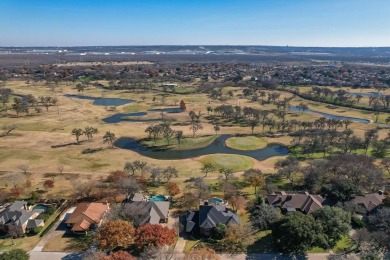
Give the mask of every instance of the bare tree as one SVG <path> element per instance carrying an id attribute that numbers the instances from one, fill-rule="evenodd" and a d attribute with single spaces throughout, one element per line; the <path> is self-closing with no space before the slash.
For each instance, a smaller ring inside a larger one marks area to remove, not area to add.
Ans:
<path id="1" fill-rule="evenodd" d="M 169 182 L 171 178 L 176 177 L 178 177 L 178 172 L 176 168 L 171 166 L 169 166 L 163 170 L 162 173 L 167 182 Z"/>
<path id="2" fill-rule="evenodd" d="M 60 174 L 62 174 L 64 170 L 64 166 L 63 165 L 59 165 L 57 168 L 57 169 Z"/>
<path id="3" fill-rule="evenodd" d="M 14 124 L 10 125 L 5 125 L 1 128 L 4 132 L 5 137 L 6 136 L 8 135 L 17 128 L 16 125 L 12 125 Z"/>
<path id="4" fill-rule="evenodd" d="M 23 174 L 27 174 L 28 173 L 29 165 L 25 164 L 22 164 L 24 165 L 20 165 L 18 168 L 22 171 Z"/>
<path id="5" fill-rule="evenodd" d="M 195 136 L 196 132 L 203 129 L 203 125 L 199 122 L 194 122 L 190 128 L 191 131 L 192 129 L 193 135 L 193 139 Z"/>

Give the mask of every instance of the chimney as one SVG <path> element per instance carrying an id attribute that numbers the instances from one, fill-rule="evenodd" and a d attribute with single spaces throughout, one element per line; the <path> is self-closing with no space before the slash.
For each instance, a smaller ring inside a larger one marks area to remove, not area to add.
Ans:
<path id="1" fill-rule="evenodd" d="M 207 206 L 209 204 L 207 200 L 205 202 L 204 200 L 204 205 Z"/>

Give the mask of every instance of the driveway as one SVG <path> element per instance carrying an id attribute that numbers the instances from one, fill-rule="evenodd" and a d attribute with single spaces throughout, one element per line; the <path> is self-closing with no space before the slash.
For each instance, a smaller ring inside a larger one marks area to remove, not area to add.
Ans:
<path id="1" fill-rule="evenodd" d="M 64 235 L 66 231 L 66 227 L 65 220 L 72 214 L 76 207 L 71 207 L 64 213 L 63 213 L 57 221 L 49 231 L 49 232 L 45 234 L 39 242 L 34 249 L 31 250 L 31 252 L 42 252 L 43 247 L 53 238 L 60 235 Z"/>
<path id="2" fill-rule="evenodd" d="M 184 232 L 181 232 L 180 231 L 178 240 L 175 246 L 174 251 L 175 255 L 179 255 L 183 254 L 183 252 L 186 242 L 184 238 Z M 168 221 L 167 225 L 168 227 L 176 230 L 177 232 L 179 219 L 178 217 L 174 217 L 170 214 L 168 217 Z"/>

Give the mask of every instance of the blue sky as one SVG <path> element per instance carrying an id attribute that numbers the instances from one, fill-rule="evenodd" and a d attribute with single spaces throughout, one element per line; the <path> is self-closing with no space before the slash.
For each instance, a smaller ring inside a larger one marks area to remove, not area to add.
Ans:
<path id="1" fill-rule="evenodd" d="M 93 45 L 237 45 L 342 46 L 390 46 L 390 0 L 89 0 L 0 0 L 0 46 L 70 46 Z"/>

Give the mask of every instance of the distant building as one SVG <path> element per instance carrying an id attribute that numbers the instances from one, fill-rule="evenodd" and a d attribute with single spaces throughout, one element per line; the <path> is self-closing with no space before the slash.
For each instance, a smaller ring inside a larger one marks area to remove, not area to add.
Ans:
<path id="1" fill-rule="evenodd" d="M 15 201 L 15 202 L 0 212 L 0 230 L 9 233 L 11 232 L 20 235 L 24 234 L 28 231 L 31 231 L 38 227 L 44 226 L 44 219 L 35 219 L 45 210 L 41 209 L 32 209 L 28 206 L 26 201 Z"/>
<path id="2" fill-rule="evenodd" d="M 98 227 L 101 223 L 104 217 L 109 209 L 109 203 L 79 203 L 76 208 L 69 218 L 65 222 L 69 228 L 70 226 L 73 233 L 87 233 L 90 229 L 94 229 Z"/>
<path id="3" fill-rule="evenodd" d="M 199 233 L 200 235 L 209 236 L 212 234 L 212 230 L 219 224 L 227 225 L 231 223 L 239 224 L 239 218 L 237 214 L 233 211 L 227 208 L 226 205 L 201 205 L 198 211 L 187 211 L 186 215 L 182 217 L 182 221 L 185 226 L 185 231 L 192 234 Z"/>
<path id="4" fill-rule="evenodd" d="M 286 192 L 282 191 L 280 192 L 276 192 L 272 194 L 268 194 L 265 202 L 272 206 L 280 208 L 284 212 L 292 212 L 299 211 L 303 213 L 308 214 L 312 212 L 317 209 L 322 208 L 323 204 L 325 200 L 322 196 L 318 195 L 313 195 L 306 192 L 302 194 L 298 193 L 287 194 Z"/>

